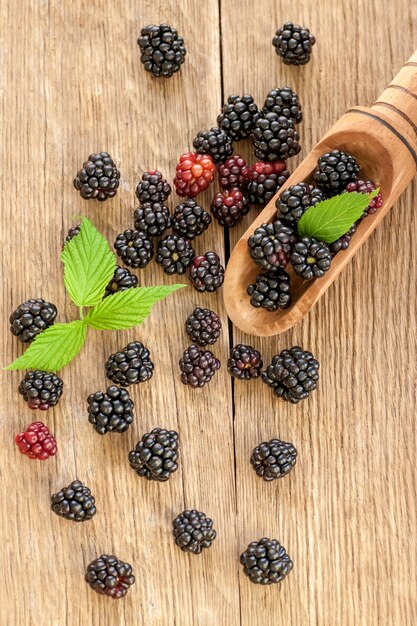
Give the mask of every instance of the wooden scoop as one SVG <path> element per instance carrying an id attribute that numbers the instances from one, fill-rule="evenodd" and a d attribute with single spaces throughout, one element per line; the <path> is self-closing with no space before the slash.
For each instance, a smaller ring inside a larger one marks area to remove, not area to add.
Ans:
<path id="1" fill-rule="evenodd" d="M 289 329 L 306 315 L 381 221 L 412 179 L 417 170 L 417 50 L 371 108 L 355 107 L 344 114 L 313 149 L 248 229 L 234 248 L 227 266 L 223 293 L 227 312 L 233 323 L 245 333 L 260 336 L 272 336 Z M 287 187 L 303 181 L 309 181 L 319 156 L 334 149 L 340 149 L 354 155 L 361 166 L 360 178 L 373 180 L 380 186 L 384 201 L 382 208 L 362 221 L 352 239 L 348 249 L 337 254 L 332 261 L 331 268 L 322 278 L 304 281 L 288 267 L 291 278 L 292 305 L 287 309 L 271 312 L 252 306 L 246 290 L 261 270 L 250 257 L 247 241 L 257 227 L 276 218 L 275 202 L 279 194 Z"/>

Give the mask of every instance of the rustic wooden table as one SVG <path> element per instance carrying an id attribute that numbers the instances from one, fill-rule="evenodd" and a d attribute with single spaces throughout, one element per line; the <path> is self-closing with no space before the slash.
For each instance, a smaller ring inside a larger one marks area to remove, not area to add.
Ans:
<path id="1" fill-rule="evenodd" d="M 26 625 L 263 626 L 279 624 L 334 626 L 403 626 L 417 623 L 416 574 L 416 398 L 415 394 L 417 221 L 413 198 L 417 191 L 415 182 L 304 323 L 274 339 L 259 340 L 228 329 L 221 294 L 199 296 L 191 287 L 159 305 L 144 326 L 130 332 L 90 333 L 86 349 L 63 373 L 67 390 L 59 406 L 45 415 L 33 414 L 16 393 L 21 374 L 2 372 L 2 456 L 1 484 L 2 564 L 0 600 L 0 625 Z M 59 253 L 63 238 L 75 215 L 86 213 L 110 240 L 132 223 L 135 185 L 144 168 L 158 167 L 172 178 L 177 156 L 188 150 L 197 131 L 214 123 L 222 102 L 229 94 L 250 92 L 260 102 L 270 88 L 289 84 L 301 95 L 304 112 L 301 134 L 305 154 L 339 115 L 355 103 L 370 104 L 417 46 L 417 9 L 410 0 L 299 1 L 296 6 L 290 0 L 122 1 L 3 0 L 0 13 L 1 205 L 2 364 L 8 364 L 22 349 L 8 331 L 7 315 L 23 300 L 41 295 L 57 304 L 61 320 L 72 320 L 77 313 L 65 295 Z M 294 407 L 277 401 L 260 381 L 233 384 L 224 366 L 230 343 L 248 342 L 261 349 L 265 362 L 282 349 L 297 344 L 313 351 L 322 364 L 320 390 L 306 402 Z M 149 345 L 157 368 L 151 382 L 131 390 L 136 404 L 136 421 L 126 435 L 99 437 L 86 419 L 86 396 L 107 384 L 102 366 L 108 354 L 137 338 Z M 221 314 L 225 329 L 214 351 L 222 359 L 223 369 L 206 389 L 194 392 L 179 381 L 178 360 L 187 343 L 183 322 L 196 304 L 211 306 Z M 155 484 L 139 479 L 127 464 L 127 453 L 146 430 L 158 425 L 178 429 L 182 438 L 181 468 L 168 484 Z M 153 81 L 140 65 L 136 39 L 142 25 L 169 21 L 184 35 L 189 55 L 181 72 L 170 80 Z M 279 538 L 296 564 L 289 578 L 279 587 L 262 588 L 250 584 L 241 571 L 237 558 L 248 542 L 263 536 Z M 101 204 L 83 202 L 72 187 L 73 174 L 91 151 L 108 149 L 122 170 L 121 189 L 114 200 Z M 133 564 L 137 582 L 126 599 L 117 603 L 94 594 L 83 581 L 85 566 L 101 552 L 115 553 Z M 275 484 L 262 484 L 247 462 L 254 445 L 275 436 L 295 443 L 300 458 L 293 474 Z M 174 516 L 189 506 L 212 515 L 219 536 L 212 549 L 196 558 L 175 548 L 169 529 Z M 59 519 L 49 511 L 49 495 L 77 477 L 88 483 L 96 497 L 99 511 L 92 522 L 80 526 Z M 311 63 L 303 68 L 285 67 L 270 44 L 276 27 L 288 18 L 307 24 L 318 38 Z M 30 462 L 13 444 L 14 434 L 35 419 L 44 419 L 56 434 L 60 453 L 47 463 Z M 198 242 L 198 250 L 214 249 L 223 257 L 252 220 L 253 212 L 227 238 L 216 224 Z M 139 275 L 143 284 L 173 282 L 153 263 Z"/>

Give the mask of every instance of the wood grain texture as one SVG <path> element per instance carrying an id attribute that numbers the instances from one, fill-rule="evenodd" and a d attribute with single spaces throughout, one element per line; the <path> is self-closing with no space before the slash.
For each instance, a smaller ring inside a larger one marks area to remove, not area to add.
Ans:
<path id="1" fill-rule="evenodd" d="M 0 594 L 0 624 L 17 626 L 142 625 L 147 626 L 271 626 L 277 623 L 313 626 L 407 626 L 417 623 L 416 480 L 416 267 L 417 223 L 413 199 L 417 190 L 415 182 L 302 324 L 277 338 L 258 340 L 233 330 L 232 342 L 245 341 L 261 348 L 266 363 L 279 351 L 296 343 L 312 350 L 322 363 L 321 388 L 309 401 L 295 407 L 277 402 L 260 381 L 232 384 L 224 366 L 209 387 L 196 393 L 181 385 L 176 364 L 188 341 L 182 323 L 195 304 L 207 305 L 221 312 L 225 330 L 214 351 L 225 363 L 230 340 L 221 295 L 199 296 L 190 289 L 161 304 L 141 329 L 115 333 L 90 333 L 85 351 L 63 372 L 66 388 L 61 404 L 47 415 L 34 415 L 16 394 L 20 373 L 1 373 L 2 441 L 1 476 L 2 582 Z M 343 111 L 358 103 L 371 104 L 417 44 L 417 8 L 407 0 L 382 5 L 376 0 L 301 2 L 258 0 L 192 2 L 103 0 L 94 3 L 21 0 L 17 3 L 5 0 L 0 5 L 1 209 L 2 361 L 7 364 L 22 351 L 8 331 L 7 316 L 24 299 L 40 295 L 58 304 L 61 320 L 72 320 L 76 312 L 64 293 L 59 255 L 62 238 L 76 215 L 86 213 L 111 240 L 132 222 L 135 183 L 145 167 L 157 167 L 172 177 L 177 155 L 188 149 L 197 130 L 214 122 L 224 95 L 251 91 L 260 102 L 270 88 L 288 83 L 302 95 L 305 117 L 301 130 L 305 155 Z M 126 435 L 100 438 L 86 421 L 86 395 L 107 385 L 102 366 L 107 355 L 136 337 L 150 346 L 157 370 L 151 382 L 131 391 L 136 404 L 136 421 Z M 128 467 L 126 455 L 146 429 L 157 425 L 178 428 L 183 443 L 180 470 L 168 484 L 154 485 L 139 479 Z M 139 64 L 136 37 L 142 25 L 165 20 L 174 24 L 187 40 L 188 58 L 180 74 L 165 82 L 153 82 Z M 264 589 L 250 584 L 239 569 L 238 555 L 248 542 L 266 535 L 281 540 L 294 560 L 294 571 L 281 587 Z M 120 166 L 123 181 L 116 198 L 101 205 L 81 201 L 70 180 L 90 151 L 108 149 Z M 96 596 L 82 580 L 85 566 L 103 550 L 132 562 L 138 582 L 124 601 L 115 602 Z M 249 453 L 259 441 L 274 436 L 296 443 L 300 459 L 293 474 L 277 484 L 261 484 L 248 464 Z M 197 507 L 213 517 L 219 535 L 212 549 L 198 558 L 181 553 L 174 545 L 169 531 L 172 518 L 185 507 Z M 288 18 L 307 24 L 319 39 L 309 66 L 289 69 L 278 60 L 270 43 L 276 26 Z M 88 524 L 76 525 L 57 518 L 49 512 L 49 495 L 78 476 L 96 495 L 99 514 Z M 13 445 L 14 434 L 35 418 L 43 418 L 58 437 L 59 455 L 45 463 L 29 462 Z M 215 224 L 198 241 L 198 251 L 213 249 L 223 256 L 229 244 Z M 145 284 L 169 281 L 154 263 L 139 275 Z M 254 211 L 230 235 L 232 245 L 248 226 Z"/>

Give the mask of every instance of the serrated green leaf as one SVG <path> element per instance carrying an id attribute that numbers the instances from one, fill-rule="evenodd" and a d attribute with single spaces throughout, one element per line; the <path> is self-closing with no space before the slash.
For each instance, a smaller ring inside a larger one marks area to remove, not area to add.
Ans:
<path id="1" fill-rule="evenodd" d="M 297 225 L 298 232 L 301 237 L 312 237 L 320 241 L 327 243 L 331 243 L 342 237 L 363 214 L 369 203 L 378 193 L 379 188 L 368 194 L 352 192 L 350 193 L 343 193 L 318 203 L 304 212 Z"/>
<path id="2" fill-rule="evenodd" d="M 149 315 L 153 305 L 157 302 L 163 299 L 175 291 L 187 285 L 178 284 L 176 285 L 167 285 L 151 287 L 144 287 L 130 288 L 107 297 L 95 307 L 89 311 L 85 319 L 90 327 L 100 330 L 110 330 L 125 329 L 142 324 L 145 318 Z"/>
<path id="3" fill-rule="evenodd" d="M 77 320 L 70 323 L 54 324 L 39 334 L 22 355 L 5 369 L 10 370 L 37 369 L 51 372 L 55 372 L 68 364 L 78 353 L 86 340 L 87 326 L 85 321 Z"/>
<path id="4" fill-rule="evenodd" d="M 88 219 L 84 218 L 81 224 L 81 232 L 66 243 L 61 255 L 64 266 L 64 280 L 65 286 L 72 301 L 79 307 L 89 307 L 98 304 L 102 298 L 106 287 L 113 275 L 116 267 L 116 260 L 107 241 Z"/>

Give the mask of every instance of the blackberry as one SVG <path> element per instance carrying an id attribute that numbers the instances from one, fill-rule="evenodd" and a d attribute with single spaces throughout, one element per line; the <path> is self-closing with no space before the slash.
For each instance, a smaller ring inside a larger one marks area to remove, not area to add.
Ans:
<path id="1" fill-rule="evenodd" d="M 253 141 L 256 157 L 264 161 L 268 161 L 286 160 L 300 152 L 299 135 L 292 120 L 273 112 L 270 112 L 262 114 L 256 122 L 253 134 Z"/>
<path id="2" fill-rule="evenodd" d="M 136 471 L 138 475 L 148 479 L 162 482 L 167 481 L 170 477 L 178 468 L 177 462 L 178 458 L 179 437 L 177 431 L 155 428 L 150 433 L 146 433 L 136 445 L 135 449 L 129 453 L 129 461 L 132 468 Z"/>
<path id="3" fill-rule="evenodd" d="M 262 205 L 268 203 L 289 177 L 290 173 L 286 167 L 285 161 L 276 161 L 271 163 L 267 162 L 256 162 L 251 168 L 251 179 L 248 186 L 249 200 L 252 204 L 258 204 Z"/>
<path id="4" fill-rule="evenodd" d="M 345 190 L 348 184 L 357 180 L 360 170 L 360 168 L 355 159 L 352 155 L 336 149 L 319 157 L 317 166 L 313 173 L 313 178 L 319 188 L 331 195 L 338 194 Z"/>
<path id="5" fill-rule="evenodd" d="M 120 291 L 125 291 L 126 289 L 133 288 L 138 286 L 138 280 L 137 276 L 133 275 L 127 268 L 123 268 L 117 265 L 115 272 L 111 280 L 107 286 L 105 292 L 104 297 L 107 297 L 111 295 Z"/>
<path id="6" fill-rule="evenodd" d="M 114 599 L 119 599 L 125 596 L 130 588 L 135 582 L 135 578 L 133 574 L 131 565 L 122 561 L 111 555 L 102 555 L 89 564 L 86 571 L 85 580 L 93 590 L 102 595 L 110 596 Z"/>
<path id="7" fill-rule="evenodd" d="M 218 169 L 219 183 L 221 188 L 226 189 L 234 188 L 245 189 L 250 181 L 251 171 L 245 159 L 236 153 L 225 161 L 226 162 L 218 164 Z"/>
<path id="8" fill-rule="evenodd" d="M 298 95 L 289 87 L 285 86 L 285 87 L 273 89 L 268 93 L 264 103 L 263 112 L 274 112 L 279 116 L 283 116 L 292 120 L 296 124 L 302 122 L 302 110 L 301 105 L 299 102 Z"/>
<path id="9" fill-rule="evenodd" d="M 352 226 L 347 233 L 329 245 L 329 248 L 333 256 L 342 250 L 346 250 L 350 244 L 351 238 L 356 231 L 356 223 L 352 225 Z"/>
<path id="10" fill-rule="evenodd" d="M 186 331 L 192 342 L 197 344 L 203 347 L 209 345 L 213 345 L 217 340 L 220 335 L 221 329 L 221 323 L 217 314 L 209 309 L 197 307 L 187 319 L 185 325 Z"/>
<path id="11" fill-rule="evenodd" d="M 204 548 L 210 548 L 216 537 L 216 532 L 213 528 L 213 521 L 203 513 L 194 509 L 184 511 L 177 517 L 173 521 L 173 534 L 175 538 L 175 542 L 183 551 L 190 552 L 194 554 L 200 554 Z"/>
<path id="12" fill-rule="evenodd" d="M 170 212 L 167 206 L 158 202 L 147 202 L 135 210 L 134 215 L 134 228 L 148 237 L 160 237 L 171 227 L 172 223 Z"/>
<path id="13" fill-rule="evenodd" d="M 200 292 L 212 292 L 218 289 L 223 284 L 225 271 L 219 257 L 216 253 L 209 251 L 203 255 L 194 257 L 190 271 L 190 278 L 196 290 Z"/>
<path id="14" fill-rule="evenodd" d="M 252 583 L 266 585 L 281 582 L 289 573 L 293 569 L 293 564 L 289 556 L 279 542 L 274 539 L 263 538 L 258 541 L 251 542 L 246 549 L 240 556 L 240 561 L 244 568 L 244 572 L 249 578 Z"/>
<path id="15" fill-rule="evenodd" d="M 201 130 L 193 141 L 193 146 L 198 154 L 208 154 L 212 159 L 214 163 L 223 162 L 233 154 L 233 146 L 231 137 L 224 131 L 217 127 L 214 127 L 207 131 Z"/>
<path id="16" fill-rule="evenodd" d="M 200 235 L 206 230 L 212 221 L 209 213 L 200 206 L 197 203 L 194 199 L 190 198 L 176 207 L 174 211 L 173 224 L 173 230 L 179 235 L 189 240 L 191 240 Z"/>
<path id="17" fill-rule="evenodd" d="M 294 245 L 290 260 L 295 273 L 300 276 L 305 280 L 322 277 L 330 268 L 332 256 L 331 251 L 328 245 L 322 242 L 318 241 L 311 237 L 304 237 Z"/>
<path id="18" fill-rule="evenodd" d="M 55 438 L 49 431 L 46 425 L 41 422 L 34 422 L 29 425 L 24 432 L 17 434 L 15 438 L 15 441 L 21 453 L 27 456 L 31 459 L 46 460 L 56 454 L 57 450 L 57 446 Z"/>
<path id="19" fill-rule="evenodd" d="M 370 193 L 379 187 L 373 181 L 369 180 L 366 181 L 358 180 L 357 181 L 349 183 L 346 188 L 346 191 L 351 192 L 366 193 Z M 364 217 L 375 213 L 378 209 L 382 207 L 383 203 L 383 197 L 380 191 L 370 202 L 364 213 Z"/>
<path id="20" fill-rule="evenodd" d="M 111 355 L 108 359 L 105 366 L 107 377 L 114 383 L 126 387 L 130 385 L 149 380 L 153 374 L 154 365 L 150 359 L 150 354 L 148 349 L 139 341 L 130 342 L 123 350 Z"/>
<path id="21" fill-rule="evenodd" d="M 65 244 L 65 243 L 70 241 L 75 237 L 81 232 L 81 224 L 76 224 L 70 228 L 65 239 L 64 246 Z"/>
<path id="22" fill-rule="evenodd" d="M 183 37 L 178 34 L 177 30 L 165 23 L 158 25 L 148 25 L 141 29 L 141 33 L 137 40 L 141 55 L 140 59 L 146 71 L 152 73 L 154 77 L 160 77 L 169 78 L 175 73 L 179 71 L 181 66 L 184 62 L 186 54 Z"/>
<path id="23" fill-rule="evenodd" d="M 273 389 L 275 395 L 294 404 L 298 403 L 301 400 L 308 398 L 310 392 L 316 389 L 319 376 L 319 363 L 310 352 L 304 350 L 297 346 L 287 350 L 283 350 L 280 354 L 273 357 L 272 362 L 267 368 L 262 375 L 262 380 Z"/>
<path id="24" fill-rule="evenodd" d="M 253 235 L 249 238 L 248 243 L 250 254 L 253 260 L 263 269 L 267 271 L 273 271 L 280 267 L 285 268 L 289 261 L 292 250 L 297 239 L 293 230 L 282 221 L 277 220 L 272 223 L 267 224 L 263 224 L 254 231 Z"/>
<path id="25" fill-rule="evenodd" d="M 276 202 L 278 218 L 286 221 L 288 224 L 295 225 L 307 209 L 324 200 L 324 196 L 321 190 L 303 182 L 290 186 L 282 192 Z"/>
<path id="26" fill-rule="evenodd" d="M 255 123 L 261 114 L 252 96 L 247 94 L 243 96 L 234 95 L 230 96 L 224 105 L 220 114 L 217 119 L 218 126 L 230 136 L 233 141 L 238 141 L 247 138 L 253 131 Z"/>
<path id="27" fill-rule="evenodd" d="M 54 304 L 48 302 L 40 298 L 36 299 L 31 299 L 21 304 L 10 316 L 9 320 L 11 325 L 10 329 L 12 334 L 16 336 L 20 341 L 26 343 L 31 341 L 40 333 L 54 323 L 57 315 L 57 309 Z"/>
<path id="28" fill-rule="evenodd" d="M 194 256 L 194 251 L 192 246 L 188 240 L 175 234 L 173 235 L 168 235 L 158 243 L 156 262 L 162 266 L 165 273 L 169 275 L 174 273 L 179 274 L 184 274 L 186 270 L 192 263 Z"/>
<path id="29" fill-rule="evenodd" d="M 194 197 L 206 189 L 213 182 L 216 169 L 216 167 L 210 155 L 193 153 L 186 153 L 181 156 L 176 167 L 176 174 L 174 180 L 174 184 L 177 194 L 181 197 Z"/>
<path id="30" fill-rule="evenodd" d="M 96 199 L 99 201 L 104 201 L 115 196 L 119 185 L 120 173 L 109 154 L 105 151 L 98 154 L 91 154 L 86 162 L 84 162 L 83 167 L 78 173 L 73 182 L 75 188 L 79 191 L 82 198 L 87 199 Z"/>
<path id="31" fill-rule="evenodd" d="M 91 493 L 90 489 L 84 485 L 81 481 L 75 480 L 68 486 L 51 496 L 51 510 L 60 517 L 77 522 L 82 522 L 91 519 L 96 513 L 95 500 Z"/>
<path id="32" fill-rule="evenodd" d="M 250 304 L 258 309 L 260 307 L 272 312 L 278 309 L 284 309 L 288 308 L 291 302 L 290 285 L 290 276 L 283 270 L 278 268 L 272 273 L 262 273 L 257 275 L 254 284 L 249 285 L 247 292 L 250 297 Z"/>
<path id="33" fill-rule="evenodd" d="M 140 204 L 143 205 L 149 202 L 163 204 L 167 199 L 171 193 L 171 187 L 159 170 L 148 170 L 143 173 L 141 180 L 138 183 L 135 192 Z"/>
<path id="34" fill-rule="evenodd" d="M 130 398 L 127 390 L 116 386 L 110 386 L 105 393 L 100 391 L 90 395 L 87 400 L 88 404 L 89 422 L 93 424 L 94 428 L 98 433 L 103 434 L 110 432 L 116 432 L 121 433 L 126 431 L 133 420 L 133 413 L 134 403 Z"/>
<path id="35" fill-rule="evenodd" d="M 315 37 L 311 34 L 308 28 L 294 24 L 291 22 L 286 22 L 277 31 L 273 39 L 272 43 L 276 50 L 276 52 L 282 59 L 285 64 L 298 65 L 306 64 L 310 60 L 310 56 L 312 52 L 312 48 L 316 41 Z"/>
<path id="36" fill-rule="evenodd" d="M 296 463 L 297 455 L 297 451 L 293 444 L 284 442 L 278 439 L 273 439 L 267 442 L 263 442 L 254 449 L 251 456 L 250 461 L 257 475 L 265 481 L 271 481 L 284 476 L 290 472 Z"/>
<path id="37" fill-rule="evenodd" d="M 260 377 L 263 364 L 260 352 L 249 345 L 239 344 L 232 348 L 227 364 L 228 372 L 234 377 L 243 380 L 247 380 Z"/>
<path id="38" fill-rule="evenodd" d="M 124 264 L 135 269 L 139 268 L 142 269 L 146 267 L 152 258 L 153 254 L 153 246 L 152 241 L 145 236 L 141 231 L 128 229 L 117 236 L 114 245 L 117 255 L 121 258 Z"/>
<path id="39" fill-rule="evenodd" d="M 56 374 L 40 370 L 30 371 L 26 373 L 19 386 L 18 390 L 31 409 L 47 410 L 51 407 L 56 406 L 63 393 L 63 381 Z"/>
<path id="40" fill-rule="evenodd" d="M 196 345 L 193 344 L 184 351 L 183 356 L 179 362 L 182 373 L 181 380 L 184 384 L 187 384 L 194 388 L 202 387 L 211 380 L 217 370 L 220 369 L 220 361 L 209 351 L 200 350 Z"/>
<path id="41" fill-rule="evenodd" d="M 216 193 L 211 204 L 211 210 L 215 218 L 221 226 L 230 228 L 235 226 L 249 211 L 250 207 L 248 201 L 243 195 L 241 190 L 237 188 L 232 189 Z"/>

